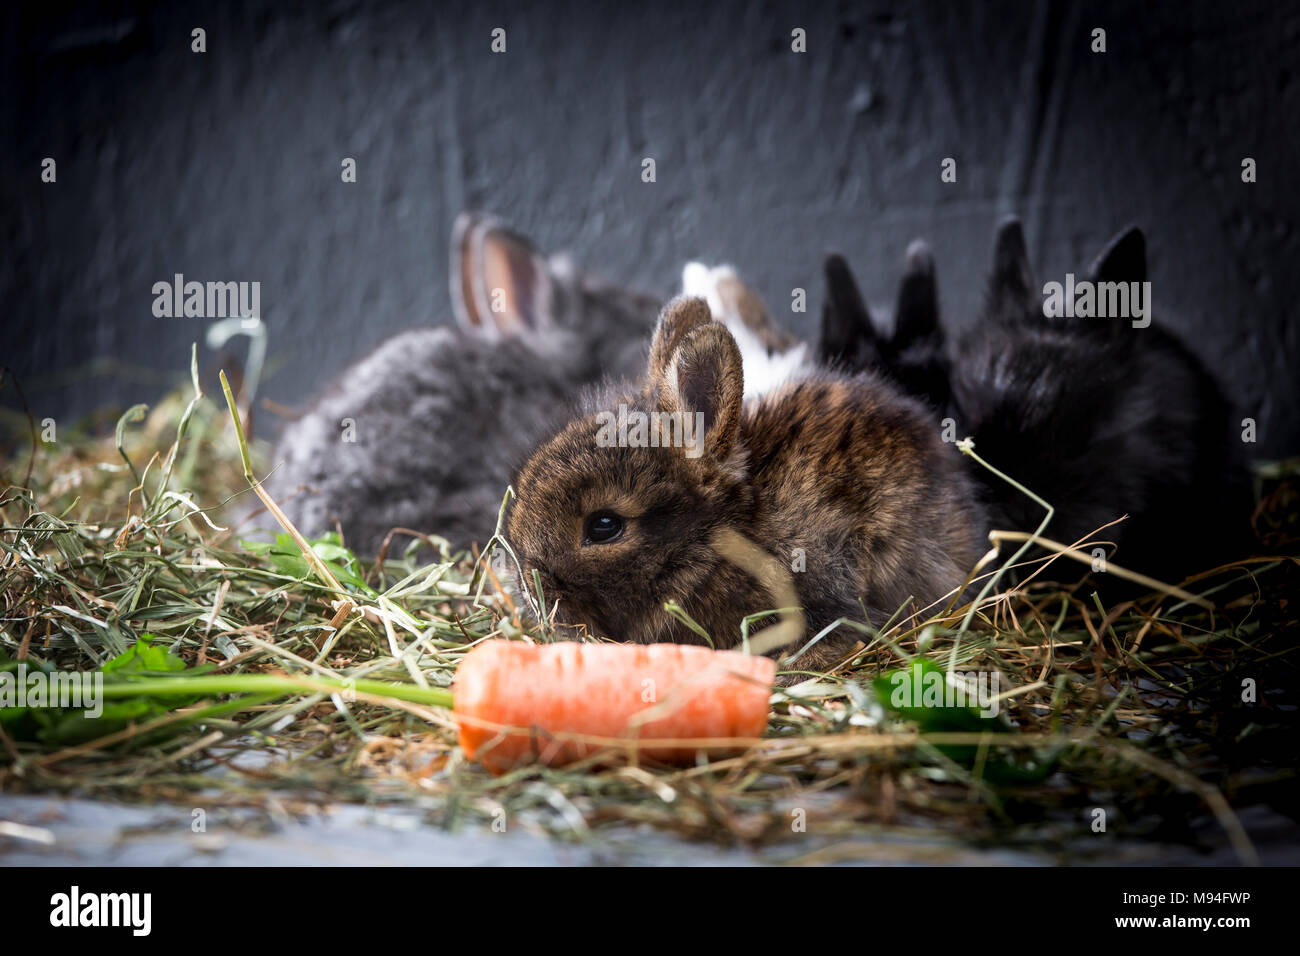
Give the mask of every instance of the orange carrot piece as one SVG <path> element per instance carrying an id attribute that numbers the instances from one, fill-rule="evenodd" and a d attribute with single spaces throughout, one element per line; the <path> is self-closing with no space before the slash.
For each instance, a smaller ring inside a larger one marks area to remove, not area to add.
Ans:
<path id="1" fill-rule="evenodd" d="M 461 746 L 467 756 L 499 774 L 523 762 L 539 761 L 552 766 L 570 763 L 607 748 L 636 743 L 639 755 L 665 762 L 691 761 L 699 749 L 721 749 L 724 745 L 707 743 L 725 738 L 735 750 L 739 739 L 760 738 L 766 727 L 775 663 L 770 658 L 677 644 L 635 645 L 560 643 L 539 646 L 504 640 L 489 640 L 472 650 L 457 667 L 453 690 Z"/>

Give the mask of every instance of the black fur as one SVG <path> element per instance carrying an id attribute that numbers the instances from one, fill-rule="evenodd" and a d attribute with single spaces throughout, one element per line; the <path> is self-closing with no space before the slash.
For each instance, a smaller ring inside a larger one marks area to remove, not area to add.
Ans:
<path id="1" fill-rule="evenodd" d="M 971 435 L 981 456 L 1049 501 L 1057 511 L 1046 535 L 1070 544 L 1125 514 L 1130 518 L 1099 536 L 1121 544 L 1114 560 L 1143 572 L 1176 578 L 1238 556 L 1248 547 L 1247 496 L 1230 407 L 1215 379 L 1182 343 L 1157 323 L 1139 329 L 1123 318 L 1046 318 L 1041 289 L 1033 279 L 1020 224 L 1010 219 L 999 226 L 989 287 L 977 319 L 954 341 L 947 341 L 937 321 L 932 268 L 928 290 L 909 268 L 895 324 L 898 330 L 921 329 L 923 347 L 904 362 L 905 349 L 872 343 L 888 374 L 933 405 L 940 419 L 953 418 L 958 437 Z M 1042 508 L 995 476 L 972 465 L 995 527 L 1032 531 L 1042 518 Z M 1121 233 L 1096 259 L 1085 277 L 1092 281 L 1139 282 L 1146 280 L 1145 242 L 1136 228 Z M 840 339 L 834 347 L 847 353 L 863 347 Z M 832 289 L 831 303 L 844 297 Z M 917 377 L 918 364 L 930 377 Z"/>
<path id="2" fill-rule="evenodd" d="M 936 410 L 947 406 L 949 399 L 949 364 L 939 317 L 933 260 L 928 246 L 918 239 L 908 249 L 903 280 L 900 285 L 893 329 L 887 333 L 878 330 L 846 262 L 837 254 L 829 255 L 824 266 L 829 296 L 823 308 L 822 333 L 818 354 L 823 364 L 852 371 L 872 369 L 891 379 L 906 392 L 929 403 Z"/>

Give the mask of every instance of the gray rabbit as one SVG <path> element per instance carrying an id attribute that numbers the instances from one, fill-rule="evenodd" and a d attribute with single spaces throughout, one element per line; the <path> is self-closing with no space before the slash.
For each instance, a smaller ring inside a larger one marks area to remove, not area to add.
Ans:
<path id="1" fill-rule="evenodd" d="M 286 426 L 272 461 L 275 470 L 267 486 L 299 529 L 310 537 L 339 526 L 348 545 L 362 555 L 376 555 L 392 528 L 404 528 L 445 537 L 456 548 L 486 541 L 492 534 L 514 462 L 581 389 L 606 375 L 625 376 L 644 366 L 647 341 L 662 303 L 658 298 L 625 290 L 580 272 L 564 257 L 543 257 L 525 240 L 488 216 L 461 214 L 452 241 L 451 287 L 455 325 L 411 329 L 392 337 L 343 373 L 299 419 Z"/>

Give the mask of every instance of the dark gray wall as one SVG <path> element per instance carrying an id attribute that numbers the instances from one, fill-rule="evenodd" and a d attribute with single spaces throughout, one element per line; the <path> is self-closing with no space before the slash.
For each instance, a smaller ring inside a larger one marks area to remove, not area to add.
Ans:
<path id="1" fill-rule="evenodd" d="M 948 315 L 964 320 L 977 302 L 996 216 L 1013 210 L 1024 217 L 1041 282 L 1081 266 L 1113 229 L 1133 220 L 1148 230 L 1157 307 L 1226 378 L 1246 411 L 1261 419 L 1261 453 L 1295 451 L 1300 424 L 1295 381 L 1300 339 L 1292 314 L 1297 298 L 1300 4 L 1243 3 L 607 4 L 454 2 L 443 3 L 11 4 L 3 10 L 3 174 L 0 178 L 0 308 L 4 323 L 0 360 L 19 372 L 37 416 L 83 414 L 106 402 L 149 400 L 186 365 L 198 320 L 153 318 L 151 285 L 178 272 L 202 280 L 260 280 L 275 369 L 262 394 L 295 405 L 356 355 L 402 327 L 447 320 L 446 261 L 451 219 L 463 207 L 495 210 L 547 249 L 565 248 L 605 275 L 669 294 L 686 258 L 733 261 L 799 333 L 812 334 L 821 299 L 820 258 L 829 247 L 847 252 L 871 296 L 889 300 L 906 241 L 919 234 L 933 241 Z M 790 289 L 809 288 L 810 313 L 789 315 Z M 508 53 L 488 52 L 492 27 L 508 29 Z M 38 180 L 43 156 L 58 159 L 58 184 Z M 359 183 L 339 181 L 343 156 L 358 159 Z M 1108 30 L 1108 53 L 1089 52 L 1091 28 Z M 958 159 L 958 183 L 940 183 L 940 160 Z M 207 29 L 208 53 L 190 53 L 190 29 Z M 807 29 L 808 54 L 790 52 L 790 29 Z M 1259 182 L 1241 183 L 1241 157 L 1257 159 Z M 641 157 L 657 159 L 658 182 L 640 182 Z"/>

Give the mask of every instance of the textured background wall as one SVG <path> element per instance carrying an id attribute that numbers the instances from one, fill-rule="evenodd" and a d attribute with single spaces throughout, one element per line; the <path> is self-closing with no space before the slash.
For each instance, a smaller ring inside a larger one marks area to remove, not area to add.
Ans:
<path id="1" fill-rule="evenodd" d="M 954 321 L 969 317 L 980 293 L 996 216 L 1011 210 L 1023 215 L 1041 282 L 1081 266 L 1112 231 L 1133 220 L 1148 230 L 1156 306 L 1219 369 L 1244 409 L 1261 420 L 1260 452 L 1279 455 L 1299 445 L 1297 300 L 1300 5 L 1180 3 L 800 4 L 768 3 L 454 3 L 8 4 L 3 13 L 3 174 L 0 178 L 0 361 L 17 370 L 37 417 L 83 415 L 108 402 L 150 401 L 184 370 L 200 320 L 153 317 L 151 285 L 178 272 L 199 280 L 259 280 L 274 365 L 262 394 L 295 405 L 360 352 L 405 326 L 449 320 L 446 268 L 450 222 L 463 207 L 495 210 L 548 250 L 566 248 L 599 272 L 667 295 L 687 258 L 733 261 L 798 332 L 811 335 L 821 299 L 820 258 L 829 247 L 846 251 L 871 295 L 888 301 L 907 240 L 924 234 L 935 247 L 945 308 Z M 789 315 L 790 289 L 809 288 L 809 314 Z M 958 159 L 958 183 L 940 183 L 940 159 Z M 507 54 L 488 52 L 493 27 L 507 28 Z M 58 183 L 40 183 L 40 160 L 58 159 Z M 1241 183 L 1241 157 L 1258 160 L 1258 183 Z M 340 182 L 342 157 L 357 158 L 358 183 Z M 1091 28 L 1108 30 L 1106 54 L 1089 52 Z M 190 52 L 190 29 L 207 29 L 208 53 Z M 807 29 L 808 53 L 790 52 L 791 28 Z M 658 182 L 641 183 L 640 160 L 656 158 Z"/>

